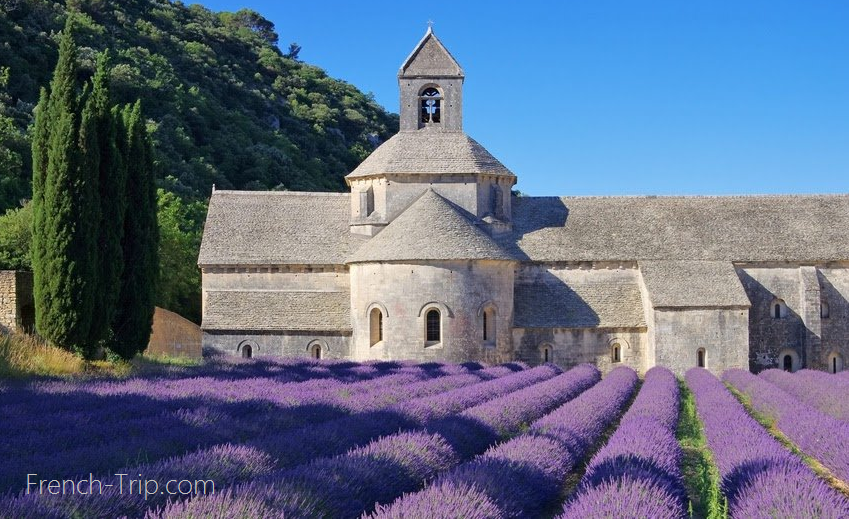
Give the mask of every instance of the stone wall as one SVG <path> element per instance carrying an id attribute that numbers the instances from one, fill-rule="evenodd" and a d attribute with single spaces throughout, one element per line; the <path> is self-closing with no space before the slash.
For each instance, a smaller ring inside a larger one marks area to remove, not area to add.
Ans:
<path id="1" fill-rule="evenodd" d="M 848 368 L 847 363 L 849 359 L 849 268 L 824 268 L 819 270 L 819 279 L 821 286 L 822 301 L 826 302 L 828 306 L 828 316 L 821 319 L 821 328 L 822 332 L 821 341 L 821 356 L 812 360 L 811 364 L 815 364 L 830 372 L 834 366 L 829 362 L 829 356 L 838 355 L 838 370 L 841 363 L 844 370 Z"/>
<path id="2" fill-rule="evenodd" d="M 351 265 L 351 314 L 354 333 L 352 351 L 354 360 L 379 359 L 407 359 L 421 361 L 440 360 L 454 362 L 477 360 L 488 362 L 501 362 L 513 359 L 511 329 L 513 317 L 513 263 L 501 261 L 445 261 L 426 264 L 367 263 Z M 425 314 L 430 307 L 439 309 L 441 315 L 442 339 L 438 344 L 427 344 L 425 338 Z M 369 312 L 375 304 L 385 310 L 383 340 L 374 345 L 370 344 Z M 491 305 L 496 311 L 495 342 L 483 344 L 482 312 L 485 305 Z"/>
<path id="3" fill-rule="evenodd" d="M 689 369 L 698 365 L 698 350 L 703 348 L 705 353 L 706 368 L 718 375 L 728 368 L 748 368 L 749 320 L 747 308 L 695 308 L 667 309 L 655 308 L 654 313 L 654 334 L 655 364 L 667 367 L 677 374 L 682 375 Z"/>
<path id="4" fill-rule="evenodd" d="M 251 345 L 251 356 L 312 357 L 315 352 L 314 348 L 317 344 L 321 349 L 321 358 L 336 359 L 345 359 L 350 358 L 350 335 L 321 332 L 295 332 L 203 331 L 203 351 L 215 351 L 242 357 L 245 345 Z"/>
<path id="5" fill-rule="evenodd" d="M 789 353 L 799 360 L 800 366 L 794 366 L 794 370 L 805 365 L 805 345 L 806 329 L 803 317 L 805 313 L 805 299 L 798 268 L 777 267 L 773 268 L 759 267 L 738 268 L 738 274 L 752 304 L 749 314 L 749 369 L 756 373 L 765 369 L 782 367 L 780 358 Z M 786 313 L 779 318 L 774 317 L 772 306 L 777 299 L 783 300 L 786 306 Z"/>
<path id="6" fill-rule="evenodd" d="M 544 360 L 544 348 L 551 346 L 551 356 L 550 361 L 563 368 L 569 368 L 581 363 L 593 363 L 604 373 L 620 365 L 628 366 L 640 373 L 645 372 L 645 355 L 646 333 L 644 329 L 556 328 L 513 328 L 513 341 L 516 353 L 515 358 L 533 365 L 541 364 Z M 620 362 L 613 362 L 612 348 L 615 343 L 620 345 Z"/>
<path id="7" fill-rule="evenodd" d="M 5 333 L 30 331 L 34 328 L 35 320 L 33 296 L 33 286 L 32 273 L 23 271 L 0 271 L 0 332 Z"/>

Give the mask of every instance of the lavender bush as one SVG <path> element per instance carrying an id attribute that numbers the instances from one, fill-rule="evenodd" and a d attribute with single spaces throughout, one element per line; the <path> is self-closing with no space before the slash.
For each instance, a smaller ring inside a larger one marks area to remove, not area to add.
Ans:
<path id="1" fill-rule="evenodd" d="M 762 371 L 759 376 L 804 402 L 817 408 L 822 412 L 844 421 L 849 421 L 849 401 L 846 397 L 849 393 L 849 379 L 814 370 L 802 370 L 795 373 L 791 373 L 776 369 Z"/>
<path id="2" fill-rule="evenodd" d="M 607 516 L 612 513 L 633 517 L 677 518 L 686 516 L 687 497 L 680 468 L 682 451 L 675 435 L 678 420 L 679 402 L 679 390 L 677 380 L 672 372 L 662 367 L 654 367 L 646 373 L 645 382 L 634 402 L 605 446 L 598 451 L 590 462 L 574 496 L 565 506 L 562 518 L 594 517 Z"/>
<path id="3" fill-rule="evenodd" d="M 407 517 L 411 510 L 416 517 L 513 518 L 538 516 L 542 511 L 555 504 L 566 475 L 573 470 L 604 431 L 619 415 L 635 389 L 638 380 L 635 372 L 629 368 L 622 367 L 614 370 L 599 383 L 549 414 L 531 424 L 529 432 L 490 449 L 482 455 L 438 477 L 435 483 L 420 492 L 405 495 L 390 505 L 378 507 L 372 517 L 385 519 Z M 465 500 L 484 504 L 480 510 L 471 511 L 467 516 L 451 511 L 450 504 Z"/>
<path id="4" fill-rule="evenodd" d="M 368 406 L 378 407 L 394 401 L 408 399 L 423 395 L 431 395 L 452 389 L 511 374 L 512 378 L 506 383 L 507 388 L 515 388 L 520 384 L 530 385 L 533 381 L 548 378 L 559 372 L 556 368 L 548 366 L 513 374 L 515 370 L 524 367 L 517 365 L 491 367 L 467 374 L 440 377 L 409 384 L 370 384 L 371 391 L 361 392 L 353 391 L 356 396 L 351 399 L 351 408 L 368 411 Z M 216 463 L 224 465 L 224 470 L 231 470 L 232 460 L 216 455 L 219 449 L 229 447 L 225 445 L 201 450 L 169 460 L 158 466 L 151 467 L 147 464 L 125 468 L 125 472 L 131 474 L 150 472 L 155 475 L 180 472 L 196 464 L 198 459 L 209 463 L 203 466 L 207 472 L 217 473 Z M 103 502 L 83 496 L 72 496 L 65 498 L 50 499 L 49 509 L 53 511 L 60 510 L 86 510 L 90 507 L 94 507 L 89 515 L 102 515 Z M 166 500 L 168 495 L 154 495 L 146 498 L 144 503 L 132 500 L 113 501 L 112 513 L 104 515 L 118 515 L 122 513 L 141 512 L 140 505 L 153 506 Z M 115 467 L 123 463 L 122 453 L 137 447 L 136 442 L 126 439 L 121 443 L 117 458 L 114 453 L 99 452 L 96 458 L 100 464 Z M 220 488 L 232 483 L 270 473 L 274 464 L 256 470 L 236 472 L 233 477 L 222 477 L 218 483 Z M 145 447 L 151 449 L 170 445 L 167 432 L 145 440 L 150 444 Z M 351 423 L 337 423 L 337 436 L 342 438 Z M 299 438 L 309 432 L 316 433 L 315 427 L 308 426 L 294 431 Z M 34 503 L 37 499 L 27 496 L 19 499 Z M 299 453 L 308 452 L 307 444 L 302 444 Z M 54 462 L 67 462 L 67 458 L 54 457 Z M 279 438 L 278 431 L 269 433 L 270 438 Z M 316 445 L 311 434 L 307 440 L 310 445 Z M 384 429 L 384 435 L 397 429 Z M 310 423 L 309 416 L 305 416 L 303 422 Z M 284 440 L 283 444 L 289 446 L 294 445 Z M 393 425 L 383 423 L 384 428 Z M 256 440 L 254 443 L 267 444 Z M 254 447 L 257 452 L 265 452 Z M 320 442 L 318 452 L 322 451 Z M 177 431 L 179 436 L 184 431 Z"/>
<path id="5" fill-rule="evenodd" d="M 89 382 L 80 384 L 81 391 L 40 394 L 40 398 L 47 402 L 62 401 L 62 406 L 77 405 L 76 410 L 45 414 L 39 421 L 32 415 L 41 407 L 36 400 L 24 413 L 10 412 L 2 424 L 13 430 L 0 447 L 0 456 L 8 461 L 0 466 L 0 490 L 20 488 L 26 483 L 24 474 L 34 472 L 59 477 L 101 472 L 140 459 L 151 461 L 206 446 L 229 442 L 240 442 L 269 430 L 285 430 L 296 426 L 323 422 L 358 411 L 364 400 L 384 394 L 384 401 L 395 401 L 386 394 L 401 398 L 416 396 L 416 390 L 436 384 L 436 391 L 509 373 L 512 368 L 500 367 L 470 373 L 464 368 L 456 366 L 433 369 L 404 368 L 404 373 L 392 374 L 391 370 L 371 374 L 377 377 L 339 386 L 336 390 L 316 389 L 306 382 L 276 386 L 272 380 L 264 390 L 253 386 L 254 377 L 227 382 L 232 387 L 238 387 L 240 382 L 248 381 L 250 391 L 262 395 L 263 399 L 223 402 L 209 398 L 168 398 L 173 388 L 165 388 L 165 396 L 159 395 L 152 387 L 150 399 L 135 395 L 137 382 L 130 381 L 120 390 L 115 389 L 116 382 Z M 433 377 L 432 373 L 459 373 L 460 375 Z M 129 396 L 107 396 L 116 392 L 130 392 Z M 43 451 L 43 445 L 58 446 L 48 452 Z M 110 409 L 109 414 L 99 412 L 104 408 Z M 193 383 L 209 384 L 207 379 Z"/>
<path id="6" fill-rule="evenodd" d="M 849 500 L 821 480 L 797 457 L 779 443 L 745 411 L 743 407 L 715 376 L 703 368 L 693 368 L 686 373 L 686 380 L 695 397 L 697 410 L 704 427 L 706 438 L 720 474 L 723 493 L 727 497 L 731 517 L 805 517 L 834 518 L 849 517 Z"/>
<path id="7" fill-rule="evenodd" d="M 765 379 L 740 369 L 730 369 L 723 374 L 723 380 L 748 397 L 754 410 L 775 421 L 776 427 L 784 434 L 803 452 L 815 458 L 834 473 L 841 480 L 849 482 L 849 424 L 824 413 L 794 397 Z"/>
<path id="8" fill-rule="evenodd" d="M 517 432 L 520 428 L 559 404 L 572 398 L 596 382 L 600 375 L 595 367 L 584 365 L 550 379 L 471 408 L 455 416 L 434 422 L 426 431 L 397 433 L 333 458 L 323 458 L 267 478 L 263 487 L 250 484 L 239 486 L 232 494 L 237 497 L 249 493 L 264 496 L 263 505 L 287 517 L 310 517 L 317 509 L 324 517 L 354 517 L 372 508 L 375 502 L 390 501 L 402 493 L 417 489 L 438 473 L 456 465 L 468 455 L 467 451 L 474 442 L 467 442 L 462 433 L 465 426 L 465 436 L 483 434 L 491 444 Z M 183 503 L 169 505 L 160 513 L 160 517 L 194 517 L 197 510 L 207 509 L 206 497 L 199 497 Z M 274 497 L 279 488 L 291 489 L 283 500 Z M 303 513 L 302 506 L 311 512 Z"/>

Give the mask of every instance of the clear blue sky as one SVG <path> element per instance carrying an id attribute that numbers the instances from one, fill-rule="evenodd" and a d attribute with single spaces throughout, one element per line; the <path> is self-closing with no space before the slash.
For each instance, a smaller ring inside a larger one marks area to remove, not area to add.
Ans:
<path id="1" fill-rule="evenodd" d="M 822 193 L 849 192 L 849 1 L 718 0 L 618 1 L 596 0 L 486 2 L 320 1 L 203 0 L 203 4 L 216 11 L 251 7 L 275 23 L 284 51 L 292 41 L 304 47 L 299 57 L 372 94 L 388 110 L 398 112 L 397 69 L 425 32 L 428 19 L 434 20 L 434 31 L 465 69 L 464 129 L 519 176 L 517 188 L 531 195 Z"/>

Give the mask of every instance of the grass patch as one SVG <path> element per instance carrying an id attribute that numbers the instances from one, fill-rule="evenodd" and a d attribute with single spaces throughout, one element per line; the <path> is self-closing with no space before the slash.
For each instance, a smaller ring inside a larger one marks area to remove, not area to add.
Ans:
<path id="1" fill-rule="evenodd" d="M 721 493 L 719 472 L 713 461 L 704 433 L 702 424 L 698 416 L 694 397 L 684 381 L 679 379 L 680 397 L 679 421 L 676 435 L 683 452 L 682 464 L 681 468 L 690 503 L 690 516 L 699 519 L 716 519 L 728 517 L 727 500 Z"/>
<path id="2" fill-rule="evenodd" d="M 831 486 L 849 498 L 849 484 L 836 477 L 831 471 L 816 459 L 806 454 L 797 447 L 795 443 L 782 432 L 777 426 L 777 420 L 770 416 L 759 412 L 754 409 L 751 404 L 751 400 L 749 396 L 739 391 L 729 383 L 724 384 L 728 389 L 741 403 L 749 414 L 759 423 L 777 440 L 794 454 L 801 458 L 806 465 Z"/>
<path id="3" fill-rule="evenodd" d="M 91 361 L 85 360 L 67 351 L 52 345 L 34 335 L 15 333 L 7 335 L 0 335 L 0 379 L 23 379 L 35 377 L 79 377 L 83 378 L 112 377 L 122 378 L 142 373 L 154 372 L 165 366 L 194 366 L 202 364 L 204 360 L 182 357 L 174 357 L 161 355 L 149 356 L 138 356 L 130 361 L 114 360 L 99 360 Z"/>

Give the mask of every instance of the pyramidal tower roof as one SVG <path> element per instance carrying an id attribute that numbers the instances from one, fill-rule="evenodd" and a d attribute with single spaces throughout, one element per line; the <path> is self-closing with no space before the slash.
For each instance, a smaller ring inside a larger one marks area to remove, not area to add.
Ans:
<path id="1" fill-rule="evenodd" d="M 481 174 L 514 177 L 515 175 L 476 141 L 464 133 L 426 128 L 415 132 L 400 132 L 381 145 L 347 176 L 347 180 L 385 174 Z"/>
<path id="2" fill-rule="evenodd" d="M 453 77 L 464 78 L 464 72 L 456 60 L 433 32 L 429 26 L 425 34 L 399 69 L 398 77 Z"/>
<path id="3" fill-rule="evenodd" d="M 446 260 L 511 260 L 516 259 L 505 251 L 485 232 L 470 221 L 457 207 L 430 188 L 378 234 L 360 247 L 345 263 L 356 263 L 390 261 Z"/>

